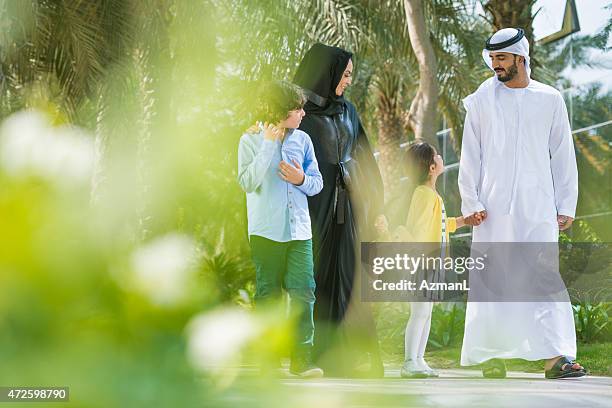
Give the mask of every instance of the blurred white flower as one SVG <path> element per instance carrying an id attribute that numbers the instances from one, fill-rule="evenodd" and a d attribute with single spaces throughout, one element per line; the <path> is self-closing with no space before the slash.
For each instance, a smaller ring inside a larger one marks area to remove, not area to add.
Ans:
<path id="1" fill-rule="evenodd" d="M 32 174 L 49 179 L 60 184 L 79 184 L 89 182 L 92 173 L 94 156 L 94 139 L 79 128 L 71 126 L 52 127 L 43 113 L 32 110 L 17 112 L 5 120 L 0 129 L 0 164 L 6 172 L 13 175 Z"/>
<path id="2" fill-rule="evenodd" d="M 196 244 L 189 236 L 173 233 L 161 237 L 135 250 L 131 257 L 133 276 L 131 282 L 137 290 L 145 294 L 155 303 L 159 305 L 170 305 L 181 301 L 189 290 L 190 278 L 195 269 L 196 261 Z"/>
<path id="3" fill-rule="evenodd" d="M 262 329 L 262 325 L 253 314 L 239 308 L 230 308 L 197 315 L 187 324 L 188 346 L 188 354 L 189 360 L 194 367 L 203 371 L 216 371 L 224 368 L 229 364 L 237 361 L 241 351 L 248 342 L 260 335 Z"/>

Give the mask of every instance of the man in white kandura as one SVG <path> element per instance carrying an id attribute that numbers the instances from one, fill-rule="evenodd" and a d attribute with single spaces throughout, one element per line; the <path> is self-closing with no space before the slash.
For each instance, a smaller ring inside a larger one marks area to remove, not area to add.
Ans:
<path id="1" fill-rule="evenodd" d="M 462 212 L 465 217 L 473 217 L 481 223 L 473 229 L 473 243 L 511 242 L 516 243 L 557 242 L 559 231 L 569 228 L 575 215 L 578 193 L 578 176 L 573 142 L 566 107 L 561 94 L 555 89 L 530 78 L 529 44 L 522 29 L 506 28 L 495 33 L 487 42 L 482 57 L 495 74 L 464 100 L 467 113 L 465 121 L 458 181 L 462 202 Z M 484 377 L 502 378 L 506 377 L 505 359 L 545 360 L 545 378 L 581 377 L 587 371 L 574 361 L 576 354 L 576 340 L 572 308 L 569 302 L 468 302 L 461 359 L 461 365 L 483 364 Z"/>

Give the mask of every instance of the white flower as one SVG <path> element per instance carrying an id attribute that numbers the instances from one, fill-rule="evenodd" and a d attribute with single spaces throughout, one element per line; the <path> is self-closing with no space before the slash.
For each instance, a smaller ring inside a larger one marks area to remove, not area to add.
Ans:
<path id="1" fill-rule="evenodd" d="M 145 294 L 155 303 L 161 305 L 167 305 L 174 304 L 183 299 L 189 288 L 190 280 L 196 262 L 196 247 L 194 241 L 188 236 L 172 233 L 157 239 L 139 248 L 133 253 L 131 258 L 133 274 L 132 283 L 136 289 Z"/>
<path id="2" fill-rule="evenodd" d="M 87 183 L 90 179 L 93 167 L 94 151 L 93 138 L 77 127 L 71 126 L 52 127 L 43 114 L 30 110 L 16 113 L 11 116 L 4 122 L 0 131 L 0 164 L 7 173 L 14 175 L 31 174 L 54 181 L 60 184 L 76 184 Z"/>
<path id="3" fill-rule="evenodd" d="M 203 313 L 194 317 L 187 326 L 188 342 L 188 356 L 191 363 L 195 368 L 205 371 L 215 371 L 223 368 L 230 363 L 235 362 L 244 346 L 261 333 L 262 327 L 251 313 L 237 308 L 224 309 L 208 313 Z"/>

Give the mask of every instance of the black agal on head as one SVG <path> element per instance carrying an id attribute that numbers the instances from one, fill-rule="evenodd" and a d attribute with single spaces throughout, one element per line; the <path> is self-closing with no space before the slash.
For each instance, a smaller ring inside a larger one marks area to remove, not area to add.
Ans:
<path id="1" fill-rule="evenodd" d="M 524 37 L 525 33 L 522 28 L 516 28 L 517 34 L 513 37 L 509 39 L 499 43 L 491 44 L 492 37 L 496 34 L 494 34 L 486 41 L 485 49 L 491 51 L 499 50 L 505 48 L 509 46 L 517 43 Z"/>

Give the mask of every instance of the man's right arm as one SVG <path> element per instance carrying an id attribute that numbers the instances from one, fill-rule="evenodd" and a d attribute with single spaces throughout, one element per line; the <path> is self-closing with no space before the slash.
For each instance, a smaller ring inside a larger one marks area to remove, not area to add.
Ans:
<path id="1" fill-rule="evenodd" d="M 255 191 L 262 183 L 271 162 L 274 152 L 276 141 L 264 138 L 261 144 L 257 146 L 251 136 L 247 134 L 241 138 L 238 151 L 238 181 L 243 190 L 248 193 Z"/>
<path id="2" fill-rule="evenodd" d="M 467 217 L 477 212 L 486 210 L 484 206 L 480 201 L 478 196 L 481 173 L 481 148 L 480 127 L 476 120 L 476 116 L 472 108 L 467 110 L 464 127 L 458 178 L 458 184 L 462 202 L 461 207 L 462 214 Z"/>

